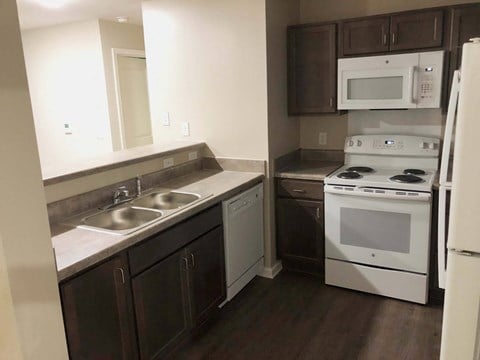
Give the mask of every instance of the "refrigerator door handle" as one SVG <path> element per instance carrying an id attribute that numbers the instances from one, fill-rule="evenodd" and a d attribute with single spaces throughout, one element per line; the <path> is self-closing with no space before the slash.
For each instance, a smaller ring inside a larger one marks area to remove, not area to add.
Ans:
<path id="1" fill-rule="evenodd" d="M 446 201 L 447 189 L 441 186 L 439 190 L 438 217 L 438 240 L 437 244 L 438 264 L 438 279 L 440 288 L 445 289 L 446 279 L 446 245 L 447 241 L 446 220 Z"/>
<path id="2" fill-rule="evenodd" d="M 453 134 L 455 122 L 459 94 L 460 82 L 460 71 L 456 70 L 453 76 L 452 87 L 449 102 L 446 123 L 442 154 L 440 172 L 439 180 L 440 184 L 445 184 L 447 180 L 450 158 L 451 145 Z"/>

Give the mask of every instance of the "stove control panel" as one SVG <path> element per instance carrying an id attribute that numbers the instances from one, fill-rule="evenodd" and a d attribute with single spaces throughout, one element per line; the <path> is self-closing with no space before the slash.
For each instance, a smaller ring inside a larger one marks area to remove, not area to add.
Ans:
<path id="1" fill-rule="evenodd" d="M 345 141 L 345 145 L 344 149 L 345 153 L 380 155 L 412 156 L 429 157 L 438 157 L 439 153 L 440 139 L 417 136 L 403 135 L 357 135 L 355 136 L 347 137 Z"/>

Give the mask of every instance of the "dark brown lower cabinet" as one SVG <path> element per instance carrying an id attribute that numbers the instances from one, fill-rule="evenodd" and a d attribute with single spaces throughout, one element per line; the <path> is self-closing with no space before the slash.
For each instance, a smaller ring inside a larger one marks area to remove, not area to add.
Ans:
<path id="1" fill-rule="evenodd" d="M 161 359 L 189 334 L 191 329 L 205 321 L 210 315 L 226 297 L 223 233 L 223 227 L 219 226 L 205 234 L 201 236 L 186 247 L 180 250 L 141 273 L 132 279 L 133 289 L 134 307 L 136 316 L 140 356 L 142 360 Z"/>
<path id="2" fill-rule="evenodd" d="M 120 359 L 129 360 L 137 358 L 135 339 L 131 313 L 128 266 L 125 256 L 116 256 L 110 260 L 64 283 L 60 287 L 62 299 L 64 319 L 69 349 L 70 359 L 75 360 L 116 360 Z"/>
<path id="3" fill-rule="evenodd" d="M 219 305 L 226 299 L 225 274 L 224 245 L 223 236 L 223 227 L 218 227 L 207 234 L 201 237 L 191 244 L 186 250 L 187 255 L 190 259 L 189 282 L 190 306 L 193 325 L 199 325 L 207 319 L 212 311 L 216 310 Z"/>
<path id="4" fill-rule="evenodd" d="M 205 322 L 226 298 L 224 245 L 221 206 L 217 205 L 120 253 L 107 261 L 61 283 L 60 288 L 70 356 L 71 360 L 147 360 L 162 359 Z"/>
<path id="5" fill-rule="evenodd" d="M 188 314 L 188 299 L 186 279 L 186 262 L 185 250 L 182 249 L 134 278 L 132 284 L 140 354 L 141 359 L 152 359 L 159 358 L 170 351 L 187 333 L 189 329 Z"/>
<path id="6" fill-rule="evenodd" d="M 324 206 L 323 201 L 316 201 L 280 198 L 277 201 L 277 233 L 278 255 L 281 258 L 285 268 L 323 275 L 324 273 Z"/>

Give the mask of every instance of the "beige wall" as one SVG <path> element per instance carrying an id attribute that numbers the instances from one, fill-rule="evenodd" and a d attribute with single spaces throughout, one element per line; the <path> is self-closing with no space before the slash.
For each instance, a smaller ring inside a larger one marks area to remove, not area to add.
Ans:
<path id="1" fill-rule="evenodd" d="M 268 192 L 270 201 L 266 203 L 265 221 L 270 232 L 266 237 L 272 240 L 269 246 L 265 248 L 274 264 L 276 257 L 275 206 L 274 179 L 274 159 L 300 148 L 300 123 L 296 117 L 289 117 L 287 111 L 287 39 L 286 26 L 299 23 L 299 9 L 297 0 L 266 0 L 266 25 L 267 47 L 267 74 L 268 96 L 268 116 L 269 172 L 270 176 L 267 180 L 266 192 Z"/>
<path id="2" fill-rule="evenodd" d="M 442 131 L 444 118 L 439 110 L 427 110 L 422 113 L 425 117 L 420 119 L 417 115 L 421 112 L 415 111 L 395 111 L 383 112 L 357 111 L 342 115 L 301 117 L 300 143 L 302 148 L 333 149 L 343 149 L 344 139 L 348 135 L 371 133 L 381 133 L 392 132 L 404 134 L 419 134 L 439 137 Z M 335 0 L 299 0 L 301 23 L 335 20 L 346 18 L 364 16 L 431 7 L 466 3 L 479 1 L 465 0 L 345 0 L 341 1 Z M 319 132 L 327 132 L 327 145 L 318 145 L 318 139 Z"/>
<path id="3" fill-rule="evenodd" d="M 181 130 L 181 122 L 190 122 L 190 139 L 205 141 L 216 156 L 268 160 L 267 121 L 267 88 L 265 18 L 265 2 L 256 0 L 236 0 L 232 1 L 216 0 L 203 1 L 193 0 L 154 0 L 142 2 L 151 112 L 155 142 L 161 142 L 184 139 Z M 171 127 L 161 126 L 160 121 L 164 112 L 170 112 Z"/>
<path id="4" fill-rule="evenodd" d="M 121 150 L 119 121 L 118 116 L 116 93 L 113 64 L 112 49 L 114 48 L 134 50 L 144 50 L 143 27 L 137 25 L 99 20 L 101 45 L 103 53 L 104 71 L 106 82 L 106 87 L 108 103 L 108 108 L 112 140 L 112 144 L 113 150 Z"/>
<path id="5" fill-rule="evenodd" d="M 2 166 L 0 181 L 3 191 L 0 211 L 0 358 L 11 360 L 63 360 L 68 358 L 59 296 L 56 272 L 48 222 L 32 113 L 27 81 L 15 0 L 2 0 L 0 15 L 0 44 L 2 51 L 0 62 L 4 71 L 0 71 L 0 108 L 2 112 L 2 121 L 0 121 L 0 162 Z"/>
<path id="6" fill-rule="evenodd" d="M 98 19 L 90 21 L 59 25 L 24 31 L 22 34 L 27 72 L 35 122 L 36 131 L 42 165 L 50 165 L 65 161 L 72 162 L 100 154 L 112 151 L 105 77 Z M 71 125 L 72 135 L 66 135 L 64 126 L 65 122 Z"/>
<path id="7" fill-rule="evenodd" d="M 281 93 L 269 103 L 267 87 L 266 1 L 250 0 L 212 0 L 208 1 L 190 0 L 153 0 L 142 2 L 151 112 L 155 141 L 159 142 L 184 138 L 181 130 L 182 122 L 190 122 L 190 139 L 206 142 L 213 155 L 220 157 L 269 160 L 269 137 L 268 122 L 271 114 L 281 112 L 274 106 L 285 94 Z M 276 260 L 271 230 L 271 179 L 267 179 L 265 202 L 265 265 L 270 268 Z M 163 112 L 169 112 L 171 124 L 168 128 L 160 124 Z M 282 129 L 291 127 L 282 117 Z M 298 141 L 287 140 L 290 144 Z"/>

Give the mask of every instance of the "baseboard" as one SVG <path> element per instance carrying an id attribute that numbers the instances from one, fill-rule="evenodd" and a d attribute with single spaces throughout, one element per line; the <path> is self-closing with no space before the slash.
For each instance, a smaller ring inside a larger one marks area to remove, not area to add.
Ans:
<path id="1" fill-rule="evenodd" d="M 281 261 L 277 261 L 272 267 L 264 267 L 263 269 L 258 275 L 265 278 L 274 279 L 280 272 L 283 269 Z"/>

